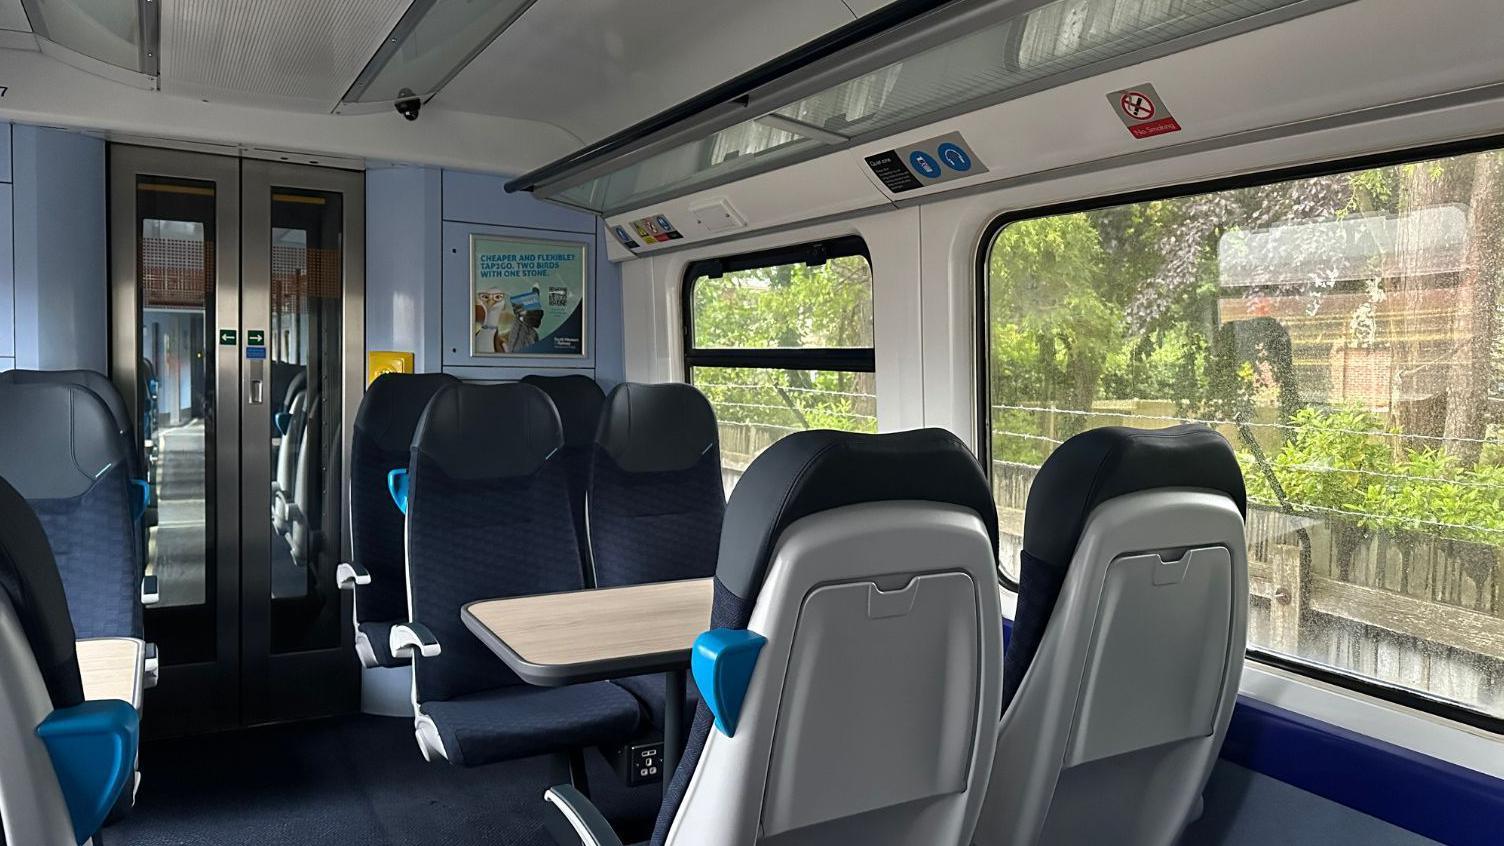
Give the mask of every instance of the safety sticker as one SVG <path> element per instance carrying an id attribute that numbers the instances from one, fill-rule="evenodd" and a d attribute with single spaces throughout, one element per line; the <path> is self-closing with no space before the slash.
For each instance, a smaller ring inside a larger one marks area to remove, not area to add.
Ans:
<path id="1" fill-rule="evenodd" d="M 246 346 L 246 358 L 249 360 L 258 360 L 267 358 L 267 348 L 264 346 Z"/>
<path id="2" fill-rule="evenodd" d="M 631 222 L 631 226 L 645 243 L 657 243 L 680 239 L 684 236 L 677 231 L 666 216 L 660 214 L 644 217 Z"/>
<path id="3" fill-rule="evenodd" d="M 620 225 L 614 225 L 612 230 L 619 242 L 628 249 L 636 249 L 640 246 L 638 242 L 631 237 L 626 228 Z"/>
<path id="4" fill-rule="evenodd" d="M 889 192 L 896 194 L 948 181 L 987 172 L 986 168 L 976 156 L 959 132 L 955 132 L 865 157 L 868 167 Z"/>
<path id="5" fill-rule="evenodd" d="M 1124 125 L 1135 138 L 1144 139 L 1178 131 L 1182 129 L 1160 97 L 1152 84 L 1147 83 L 1109 93 L 1107 98 Z"/>

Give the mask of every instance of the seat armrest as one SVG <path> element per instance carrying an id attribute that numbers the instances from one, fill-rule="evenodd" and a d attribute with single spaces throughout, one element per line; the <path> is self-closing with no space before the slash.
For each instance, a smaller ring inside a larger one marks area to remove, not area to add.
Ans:
<path id="1" fill-rule="evenodd" d="M 158 576 L 152 574 L 143 577 L 141 583 L 141 600 L 142 604 L 148 606 L 157 604 L 160 599 Z"/>
<path id="2" fill-rule="evenodd" d="M 421 623 L 411 622 L 392 626 L 389 637 L 389 649 L 394 656 L 412 658 L 415 654 L 422 657 L 435 657 L 441 654 L 441 647 L 433 633 Z"/>
<path id="3" fill-rule="evenodd" d="M 157 686 L 160 676 L 160 661 L 157 647 L 155 643 L 145 643 L 143 654 L 142 677 L 143 687 L 148 689 Z"/>
<path id="4" fill-rule="evenodd" d="M 344 562 L 337 565 L 337 586 L 342 589 L 352 589 L 357 586 L 370 585 L 371 577 L 368 571 L 358 564 L 353 562 Z"/>
<path id="5" fill-rule="evenodd" d="M 557 815 L 548 817 L 547 826 L 559 844 L 568 844 L 575 837 L 582 846 L 623 846 L 622 842 L 595 805 L 575 788 L 569 785 L 560 785 L 547 789 L 543 798 L 556 809 Z M 561 817 L 564 825 L 558 824 Z"/>

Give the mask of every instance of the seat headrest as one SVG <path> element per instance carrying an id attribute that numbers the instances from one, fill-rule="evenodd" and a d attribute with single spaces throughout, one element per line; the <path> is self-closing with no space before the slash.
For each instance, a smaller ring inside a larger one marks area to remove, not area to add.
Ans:
<path id="1" fill-rule="evenodd" d="M 879 435 L 817 430 L 793 433 L 772 445 L 752 462 L 734 489 L 727 506 L 719 553 L 717 580 L 743 600 L 753 598 L 760 590 L 781 532 L 796 520 L 821 511 L 868 502 L 915 500 L 955 505 L 974 511 L 986 528 L 995 553 L 998 540 L 997 516 L 987 479 L 977 459 L 955 435 L 943 429 L 931 428 Z"/>
<path id="2" fill-rule="evenodd" d="M 119 431 L 125 433 L 132 431 L 129 414 L 122 397 L 112 381 L 105 376 L 92 370 L 80 369 L 50 371 L 17 369 L 0 373 L 0 381 L 22 384 L 47 383 L 63 383 L 77 385 L 92 391 L 105 403 Z"/>
<path id="3" fill-rule="evenodd" d="M 635 473 L 685 470 L 695 465 L 707 451 L 718 445 L 718 431 L 714 413 L 707 399 L 693 386 L 683 383 L 621 383 L 607 395 L 595 441 L 622 470 Z"/>
<path id="4" fill-rule="evenodd" d="M 552 401 L 539 388 L 520 383 L 484 385 L 457 383 L 441 388 L 428 404 L 417 426 L 411 449 L 436 463 L 445 475 L 457 480 L 484 480 L 532 475 L 563 443 L 562 426 Z"/>
<path id="5" fill-rule="evenodd" d="M 520 381 L 539 388 L 549 395 L 558 410 L 564 430 L 565 444 L 570 447 L 586 447 L 594 440 L 606 396 L 595 380 L 585 375 L 574 374 L 562 376 L 526 375 Z"/>
<path id="6" fill-rule="evenodd" d="M 113 466 L 126 464 L 125 448 L 113 418 L 103 400 L 96 393 L 79 385 L 51 382 L 0 384 L 0 472 L 28 499 L 72 498 L 87 492 L 98 478 Z"/>
<path id="7" fill-rule="evenodd" d="M 1202 424 L 1189 424 L 1150 430 L 1127 427 L 1106 427 L 1085 431 L 1066 440 L 1049 456 L 1039 470 L 1028 494 L 1023 537 L 1024 552 L 1042 561 L 1061 567 L 1070 562 L 1091 511 L 1104 501 L 1130 493 L 1157 488 L 1183 488 L 1206 489 L 1226 494 L 1246 516 L 1246 495 L 1242 474 L 1230 445 L 1218 432 Z"/>
<path id="8" fill-rule="evenodd" d="M 76 657 L 75 636 L 60 576 L 42 525 L 21 494 L 4 479 L 0 477 L 0 586 L 18 616 L 54 707 L 59 708 L 71 707 L 83 702 L 83 690 Z"/>
<path id="9" fill-rule="evenodd" d="M 379 376 L 369 385 L 360 405 L 355 421 L 355 430 L 370 441 L 373 446 L 384 451 L 405 452 L 410 448 L 418 421 L 431 398 L 443 387 L 459 382 L 453 375 L 438 373 L 416 374 L 386 373 Z"/>

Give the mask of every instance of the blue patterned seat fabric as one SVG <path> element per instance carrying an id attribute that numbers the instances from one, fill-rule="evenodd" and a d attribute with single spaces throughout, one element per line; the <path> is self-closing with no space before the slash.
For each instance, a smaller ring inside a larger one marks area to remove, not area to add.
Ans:
<path id="1" fill-rule="evenodd" d="M 435 721 L 451 762 L 471 767 L 512 757 L 626 740 L 642 719 L 637 703 L 628 693 L 606 682 L 573 686 L 566 691 L 525 685 L 463 625 L 459 614 L 464 605 L 477 600 L 581 589 L 582 585 L 565 471 L 555 458 L 563 437 L 553 403 L 537 388 L 520 384 L 484 385 L 453 384 L 438 391 L 418 425 L 409 463 L 408 570 L 414 620 L 429 627 L 441 645 L 441 655 L 415 660 L 415 683 L 421 711 Z"/>
<path id="2" fill-rule="evenodd" d="M 0 472 L 28 502 L 45 529 L 63 584 L 71 617 L 79 638 L 110 636 L 143 637 L 142 607 L 140 601 L 141 549 L 131 512 L 129 458 L 115 421 L 104 401 L 95 392 L 75 384 L 54 382 L 0 383 Z"/>
<path id="3" fill-rule="evenodd" d="M 564 435 L 564 444 L 558 455 L 565 467 L 569 482 L 571 505 L 580 557 L 588 587 L 594 585 L 593 569 L 585 513 L 585 503 L 590 473 L 591 455 L 605 396 L 597 382 L 588 376 L 573 374 L 564 376 L 547 376 L 529 375 L 522 378 L 522 382 L 539 388 L 549 395 L 559 413 Z"/>
<path id="4" fill-rule="evenodd" d="M 404 666 L 408 661 L 390 655 L 387 636 L 393 623 L 408 619 L 405 555 L 404 517 L 388 493 L 387 476 L 392 469 L 407 466 L 413 436 L 425 406 L 438 390 L 458 381 L 448 374 L 385 374 L 376 378 L 367 389 L 356 417 L 352 438 L 349 498 L 353 560 L 371 575 L 371 583 L 356 588 L 355 614 L 359 629 L 366 634 L 379 666 Z"/>

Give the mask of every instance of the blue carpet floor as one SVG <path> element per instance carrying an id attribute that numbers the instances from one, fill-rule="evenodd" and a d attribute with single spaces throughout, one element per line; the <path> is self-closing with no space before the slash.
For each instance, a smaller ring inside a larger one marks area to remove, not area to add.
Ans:
<path id="1" fill-rule="evenodd" d="M 133 812 L 105 830 L 105 846 L 171 846 L 209 844 L 221 846 L 279 846 L 295 844 L 382 846 L 527 846 L 553 843 L 542 826 L 547 807 L 541 798 L 553 772 L 547 759 L 532 759 L 467 770 L 422 760 L 413 736 L 411 720 L 360 716 L 147 743 L 141 751 L 142 785 Z M 588 752 L 592 797 L 628 843 L 647 838 L 659 800 L 659 786 L 626 789 L 598 752 Z"/>

